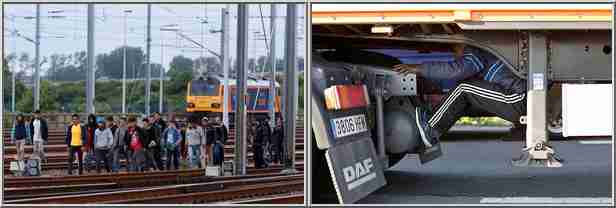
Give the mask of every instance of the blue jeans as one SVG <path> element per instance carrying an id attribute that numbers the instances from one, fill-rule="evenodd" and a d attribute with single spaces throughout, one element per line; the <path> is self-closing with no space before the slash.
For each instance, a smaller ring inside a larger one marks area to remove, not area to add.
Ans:
<path id="1" fill-rule="evenodd" d="M 166 157 L 167 159 L 166 164 L 167 170 L 171 170 L 172 168 L 171 166 L 173 162 L 174 169 L 177 170 L 179 169 L 179 148 L 177 147 L 171 150 L 169 149 L 166 150 L 167 155 Z"/>
<path id="2" fill-rule="evenodd" d="M 201 161 L 200 163 L 201 151 L 200 145 L 189 145 L 189 149 L 190 165 L 191 168 L 198 167 L 200 167 Z"/>

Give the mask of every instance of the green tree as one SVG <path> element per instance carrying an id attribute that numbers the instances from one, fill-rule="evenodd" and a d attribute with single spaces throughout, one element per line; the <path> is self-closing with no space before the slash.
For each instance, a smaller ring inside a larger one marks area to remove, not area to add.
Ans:
<path id="1" fill-rule="evenodd" d="M 173 76 L 172 73 L 185 72 L 191 72 L 192 74 L 193 66 L 194 62 L 190 59 L 180 55 L 181 56 L 175 56 L 170 63 L 169 76 Z"/>
<path id="2" fill-rule="evenodd" d="M 124 49 L 125 47 L 119 47 L 112 50 L 109 54 L 105 53 L 97 55 L 96 63 L 97 69 L 96 73 L 97 77 L 104 76 L 114 79 L 121 79 L 123 71 Z M 141 66 L 145 64 L 145 57 L 144 53 L 140 47 L 134 47 L 126 46 L 126 69 L 127 76 L 135 74 L 134 70 L 138 70 L 141 68 L 133 66 Z"/>

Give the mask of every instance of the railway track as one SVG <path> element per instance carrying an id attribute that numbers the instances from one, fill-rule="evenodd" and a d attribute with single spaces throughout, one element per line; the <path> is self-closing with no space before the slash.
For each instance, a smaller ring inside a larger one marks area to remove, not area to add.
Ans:
<path id="1" fill-rule="evenodd" d="M 195 177 L 204 175 L 204 169 L 189 169 L 185 170 L 160 171 L 148 172 L 133 172 L 111 173 L 91 175 L 82 175 L 78 176 L 74 175 L 66 176 L 51 176 L 29 177 L 12 177 L 4 179 L 4 188 L 27 187 L 53 186 L 60 185 L 67 185 L 84 184 L 102 182 L 111 182 L 116 183 L 128 180 L 132 180 L 153 179 L 151 178 L 161 179 L 167 176 L 180 177 Z M 261 169 L 248 168 L 247 173 L 252 175 L 255 174 L 260 174 L 274 172 L 283 170 L 281 165 L 274 165 L 270 167 Z M 296 163 L 296 169 L 303 169 L 304 165 L 303 163 Z"/>
<path id="2" fill-rule="evenodd" d="M 257 198 L 243 199 L 231 201 L 223 202 L 221 203 L 228 204 L 302 204 L 304 201 L 304 196 L 303 192 L 299 192 L 301 193 L 284 194 L 278 195 L 272 195 L 265 197 L 261 198 Z"/>
<path id="3" fill-rule="evenodd" d="M 107 189 L 103 192 L 95 193 L 76 192 L 69 195 L 53 196 L 37 196 L 30 198 L 13 199 L 3 201 L 7 204 L 61 204 L 98 203 L 109 203 L 114 204 L 137 203 L 141 204 L 154 203 L 163 203 L 167 204 L 184 203 L 209 203 L 219 201 L 227 201 L 235 199 L 244 198 L 299 192 L 303 191 L 303 171 L 293 175 L 283 175 L 279 173 L 274 173 L 257 175 L 216 177 L 214 181 L 172 185 L 167 185 L 134 189 Z"/>
<path id="4" fill-rule="evenodd" d="M 204 169 L 193 169 L 169 171 L 159 171 L 140 173 L 114 173 L 71 176 L 10 177 L 4 177 L 4 203 L 11 204 L 39 204 L 112 203 L 110 204 L 127 203 L 131 204 L 168 203 L 293 203 L 299 204 L 303 203 L 303 186 L 304 128 L 299 126 L 296 130 L 296 168 L 300 173 L 293 175 L 281 175 L 282 167 L 276 164 L 264 169 L 255 169 L 249 165 L 246 176 L 233 176 L 211 177 L 204 175 Z M 42 164 L 43 170 L 65 170 L 67 166 L 66 162 L 68 158 L 66 154 L 67 148 L 64 142 L 64 131 L 56 129 L 50 129 L 48 144 L 44 146 L 48 161 Z M 9 132 L 5 128 L 4 132 L 4 173 L 9 173 L 9 163 L 14 159 L 16 151 L 15 146 L 9 143 L 10 139 Z M 232 160 L 234 156 L 235 130 L 230 128 L 228 141 L 225 146 L 225 160 Z M 32 153 L 32 145 L 26 145 L 26 158 Z M 249 149 L 247 156 L 248 163 L 252 164 L 253 154 Z"/>
<path id="5" fill-rule="evenodd" d="M 54 129 L 50 129 L 49 138 L 48 142 L 45 146 L 45 151 L 47 155 L 47 162 L 42 164 L 43 171 L 52 170 L 57 170 L 66 169 L 67 167 L 66 161 L 68 160 L 67 147 L 64 141 L 64 133 L 62 130 Z M 9 143 L 11 137 L 7 134 L 9 131 L 5 129 L 4 143 L 8 145 L 4 145 L 4 164 L 3 168 L 5 174 L 11 174 L 10 169 L 10 161 L 14 160 L 16 156 L 16 152 L 15 145 Z M 296 127 L 296 159 L 303 160 L 304 154 L 303 150 L 304 148 L 304 127 Z M 235 130 L 230 128 L 229 135 L 230 137 L 225 146 L 225 160 L 231 160 L 234 158 Z M 25 152 L 27 158 L 32 152 L 32 145 L 25 145 Z M 253 155 L 251 151 L 248 151 L 247 156 L 248 163 L 252 163 Z M 251 145 L 249 144 L 247 149 L 251 150 Z"/>

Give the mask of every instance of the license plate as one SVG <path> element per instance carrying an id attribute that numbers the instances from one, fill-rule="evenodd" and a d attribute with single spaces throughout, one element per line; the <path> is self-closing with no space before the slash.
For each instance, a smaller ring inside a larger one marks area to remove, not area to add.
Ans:
<path id="1" fill-rule="evenodd" d="M 338 138 L 347 136 L 364 132 L 368 131 L 365 115 L 361 114 L 360 115 L 356 115 L 338 118 L 332 119 L 331 123 L 335 138 Z"/>

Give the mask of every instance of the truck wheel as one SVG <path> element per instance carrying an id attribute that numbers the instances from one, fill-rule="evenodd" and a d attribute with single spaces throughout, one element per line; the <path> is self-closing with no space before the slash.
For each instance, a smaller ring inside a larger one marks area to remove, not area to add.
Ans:
<path id="1" fill-rule="evenodd" d="M 548 121 L 547 126 L 548 133 L 551 140 L 556 139 L 564 139 L 563 135 L 562 122 L 562 117 L 558 117 L 560 118 L 550 121 Z"/>

